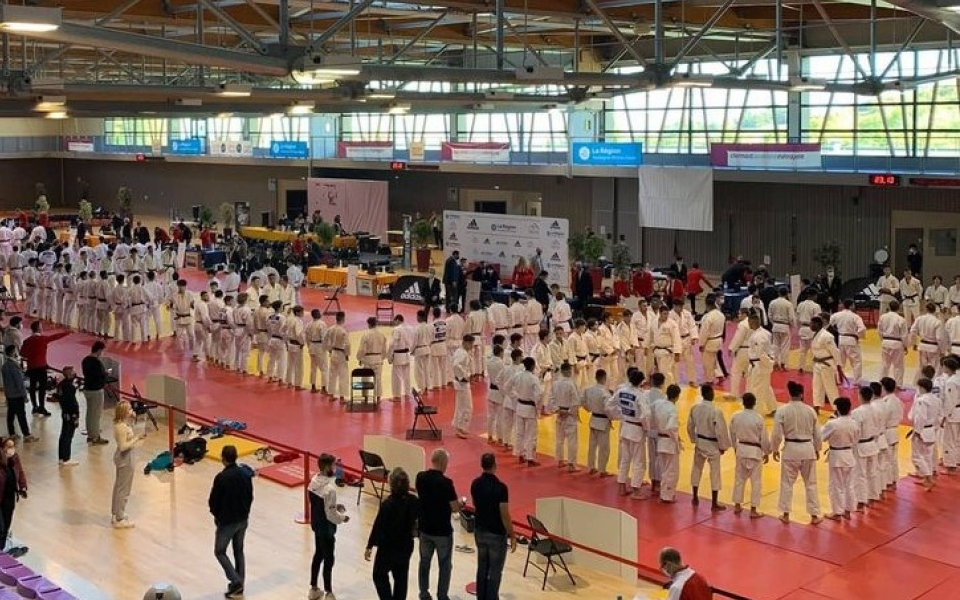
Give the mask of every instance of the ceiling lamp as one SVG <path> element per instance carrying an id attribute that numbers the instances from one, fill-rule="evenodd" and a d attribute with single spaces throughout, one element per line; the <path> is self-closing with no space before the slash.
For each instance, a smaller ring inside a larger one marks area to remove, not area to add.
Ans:
<path id="1" fill-rule="evenodd" d="M 41 96 L 37 98 L 37 102 L 34 106 L 33 110 L 39 112 L 60 111 L 64 110 L 66 103 L 66 96 Z"/>
<path id="2" fill-rule="evenodd" d="M 69 117 L 67 112 L 63 110 L 58 111 L 52 111 L 45 114 L 45 118 L 53 120 L 61 120 L 66 119 Z"/>
<path id="3" fill-rule="evenodd" d="M 812 80 L 805 77 L 798 78 L 791 78 L 789 90 L 791 92 L 820 91 L 826 89 L 826 82 L 816 80 Z"/>
<path id="4" fill-rule="evenodd" d="M 303 71 L 311 74 L 315 77 L 323 78 L 324 77 L 330 78 L 359 75 L 362 64 L 357 57 L 332 54 L 314 56 L 304 63 Z"/>
<path id="5" fill-rule="evenodd" d="M 224 83 L 226 82 L 218 84 L 216 94 L 223 97 L 249 97 L 252 93 L 252 86 L 248 84 Z"/>
<path id="6" fill-rule="evenodd" d="M 397 92 L 390 90 L 372 90 L 367 92 L 364 98 L 375 100 L 391 100 L 395 98 Z"/>
<path id="7" fill-rule="evenodd" d="M 698 87 L 705 88 L 712 87 L 713 83 L 713 78 L 696 75 L 692 75 L 689 73 L 684 73 L 673 76 L 672 84 L 676 87 Z"/>
<path id="8" fill-rule="evenodd" d="M 312 114 L 316 104 L 312 101 L 298 101 L 287 108 L 287 115 L 295 116 L 300 115 L 307 115 Z"/>
<path id="9" fill-rule="evenodd" d="M 59 28 L 62 21 L 62 12 L 60 8 L 54 8 L 4 4 L 0 6 L 0 30 L 12 33 L 43 33 L 53 31 Z"/>
<path id="10" fill-rule="evenodd" d="M 394 103 L 389 106 L 388 110 L 388 114 L 395 115 L 399 115 L 406 114 L 411 108 L 411 104 Z"/>

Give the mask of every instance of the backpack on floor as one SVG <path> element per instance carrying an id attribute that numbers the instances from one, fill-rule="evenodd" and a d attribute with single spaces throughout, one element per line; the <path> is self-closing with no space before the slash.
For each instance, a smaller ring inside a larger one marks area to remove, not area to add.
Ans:
<path id="1" fill-rule="evenodd" d="M 175 444 L 174 449 L 174 457 L 180 457 L 186 464 L 192 464 L 204 458 L 207 452 L 207 440 L 201 437 L 197 437 L 186 441 Z"/>
<path id="2" fill-rule="evenodd" d="M 165 470 L 170 471 L 174 471 L 173 457 L 169 451 L 164 451 L 160 453 L 145 466 L 144 470 L 144 474 L 148 474 L 153 471 L 160 471 Z"/>

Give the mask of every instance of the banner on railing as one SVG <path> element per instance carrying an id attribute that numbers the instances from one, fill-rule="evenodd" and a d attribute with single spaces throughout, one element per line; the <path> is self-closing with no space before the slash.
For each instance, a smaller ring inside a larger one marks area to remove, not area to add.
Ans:
<path id="1" fill-rule="evenodd" d="M 202 139 L 195 137 L 170 141 L 169 150 L 170 154 L 197 156 L 203 154 L 203 148 Z"/>
<path id="2" fill-rule="evenodd" d="M 95 145 L 93 137 L 85 136 L 70 136 L 65 138 L 65 149 L 70 152 L 95 152 Z"/>
<path id="3" fill-rule="evenodd" d="M 785 169 L 818 168 L 822 167 L 821 158 L 821 145 L 817 143 L 795 144 L 744 144 L 712 143 L 710 153 L 712 166 L 721 167 L 744 168 L 768 168 Z"/>
<path id="4" fill-rule="evenodd" d="M 573 142 L 571 148 L 572 164 L 582 166 L 629 167 L 639 167 L 642 163 L 642 145 L 638 143 L 584 142 Z"/>
<path id="5" fill-rule="evenodd" d="M 387 141 L 338 141 L 337 156 L 338 158 L 367 161 L 390 161 L 393 159 L 394 149 L 393 142 Z"/>
<path id="6" fill-rule="evenodd" d="M 209 154 L 216 156 L 252 156 L 253 152 L 251 142 L 244 140 L 236 141 L 238 140 L 216 139 L 209 140 Z"/>
<path id="7" fill-rule="evenodd" d="M 441 149 L 441 160 L 449 162 L 494 163 L 508 163 L 510 159 L 510 143 L 492 142 L 443 142 Z"/>

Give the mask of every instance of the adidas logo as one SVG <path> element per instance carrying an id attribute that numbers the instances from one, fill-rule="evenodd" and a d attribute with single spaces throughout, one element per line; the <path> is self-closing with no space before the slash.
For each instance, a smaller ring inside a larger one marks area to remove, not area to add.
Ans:
<path id="1" fill-rule="evenodd" d="M 419 282 L 415 281 L 412 286 L 400 294 L 399 298 L 402 300 L 409 300 L 413 301 L 422 302 L 423 298 L 420 288 Z"/>
<path id="2" fill-rule="evenodd" d="M 490 244 L 490 240 L 489 238 L 485 238 L 483 244 L 488 245 Z"/>
<path id="3" fill-rule="evenodd" d="M 449 237 L 450 241 L 454 241 L 458 239 L 456 233 L 451 233 Z"/>
<path id="4" fill-rule="evenodd" d="M 560 257 L 558 253 L 554 253 L 551 258 L 551 260 L 555 261 L 559 261 L 560 259 Z"/>
<path id="5" fill-rule="evenodd" d="M 550 226 L 549 228 L 552 230 L 556 230 L 561 229 L 561 228 L 558 221 L 555 220 Z"/>
<path id="6" fill-rule="evenodd" d="M 518 240 L 517 240 L 514 245 L 516 247 L 521 247 L 521 242 Z"/>
<path id="7" fill-rule="evenodd" d="M 499 254 L 499 258 L 505 258 L 505 256 L 506 256 L 504 251 L 501 251 Z"/>
<path id="8" fill-rule="evenodd" d="M 477 230 L 480 228 L 479 227 L 476 220 L 475 219 L 471 219 L 467 226 L 467 229 Z"/>

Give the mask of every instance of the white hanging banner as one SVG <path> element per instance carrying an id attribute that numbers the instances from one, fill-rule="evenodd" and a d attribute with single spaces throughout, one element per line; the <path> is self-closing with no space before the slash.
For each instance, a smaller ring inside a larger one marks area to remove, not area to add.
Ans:
<path id="1" fill-rule="evenodd" d="M 646 227 L 686 230 L 713 231 L 713 170 L 705 168 L 671 167 L 640 167 L 638 172 L 639 190 L 639 226 Z"/>
<path id="2" fill-rule="evenodd" d="M 519 258 L 524 257 L 529 262 L 539 247 L 542 252 L 543 267 L 548 273 L 548 284 L 557 283 L 563 289 L 568 288 L 570 271 L 568 242 L 569 236 L 569 223 L 567 219 L 454 211 L 443 211 L 444 259 L 448 258 L 454 250 L 459 250 L 461 257 L 472 263 L 481 261 L 498 264 L 502 275 L 510 276 Z"/>

